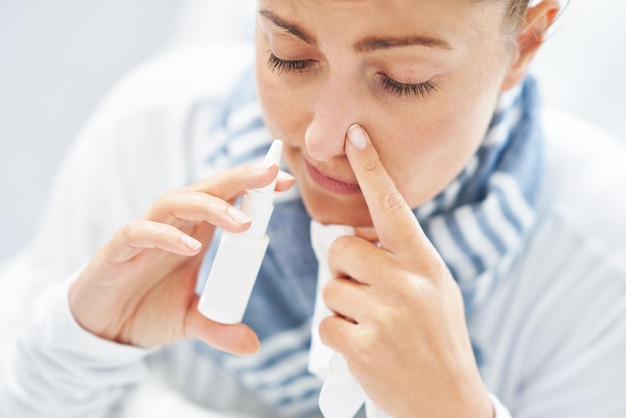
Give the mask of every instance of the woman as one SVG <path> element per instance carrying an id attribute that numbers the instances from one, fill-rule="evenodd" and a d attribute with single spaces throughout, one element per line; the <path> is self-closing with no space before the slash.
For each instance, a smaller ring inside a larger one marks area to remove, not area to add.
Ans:
<path id="1" fill-rule="evenodd" d="M 535 82 L 525 75 L 559 9 L 558 1 L 435 1 L 431 0 L 290 2 L 259 0 L 254 71 L 245 71 L 218 105 L 177 92 L 176 101 L 164 93 L 138 106 L 97 117 L 60 176 L 58 194 L 36 248 L 34 264 L 56 281 L 73 269 L 78 273 L 47 287 L 38 301 L 34 316 L 14 342 L 3 371 L 2 405 L 6 416 L 105 416 L 120 400 L 129 386 L 143 382 L 149 370 L 164 377 L 187 398 L 211 408 L 248 412 L 256 416 L 317 416 L 321 380 L 307 372 L 317 265 L 309 239 L 309 222 L 356 226 L 356 236 L 338 238 L 327 251 L 333 278 L 323 289 L 323 303 L 334 313 L 318 326 L 322 342 L 342 355 L 375 410 L 396 417 L 436 416 L 509 417 L 618 417 L 626 412 L 621 390 L 626 382 L 626 363 L 620 356 L 626 346 L 626 265 L 619 256 L 626 227 L 621 215 L 626 196 L 616 182 L 624 175 L 625 152 L 614 143 L 590 133 L 567 130 L 562 118 L 558 130 L 542 124 Z M 278 202 L 268 232 L 272 240 L 242 325 L 220 325 L 198 314 L 197 303 L 215 247 L 211 242 L 216 228 L 237 233 L 250 227 L 250 220 L 232 204 L 247 189 L 265 186 L 277 177 Z M 263 154 L 273 136 L 285 141 L 285 171 L 251 161 Z M 222 50 L 213 55 L 225 69 L 214 73 L 226 77 L 240 68 L 236 51 Z M 196 166 L 183 168 L 184 152 Z M 218 90 L 229 83 L 218 78 L 212 85 Z M 110 238 L 110 229 L 127 223 Z"/>

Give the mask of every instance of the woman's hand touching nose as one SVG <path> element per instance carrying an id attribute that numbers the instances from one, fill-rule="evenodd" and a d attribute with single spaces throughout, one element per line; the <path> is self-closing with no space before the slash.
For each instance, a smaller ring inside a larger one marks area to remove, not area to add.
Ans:
<path id="1" fill-rule="evenodd" d="M 233 353 L 248 354 L 256 352 L 259 342 L 253 331 L 243 324 L 225 325 L 214 322 L 201 315 L 197 309 L 198 297 L 195 293 L 195 285 L 202 258 L 211 240 L 216 226 L 232 232 L 242 232 L 250 226 L 250 221 L 244 213 L 234 208 L 231 203 L 247 189 L 266 186 L 278 175 L 277 190 L 284 190 L 292 186 L 295 180 L 290 176 L 280 173 L 275 165 L 263 167 L 262 163 L 227 170 L 182 190 L 169 192 L 154 201 L 142 217 L 124 226 L 95 255 L 70 288 L 69 298 L 70 308 L 76 320 L 83 328 L 100 337 L 122 343 L 146 347 L 155 347 L 183 339 L 199 339 L 216 348 Z"/>
<path id="2" fill-rule="evenodd" d="M 372 401 L 393 417 L 491 417 L 493 413 L 490 399 L 478 372 L 465 323 L 463 301 L 459 289 L 442 259 L 424 233 L 414 215 L 383 166 L 370 139 L 360 127 L 353 125 L 349 130 L 345 150 L 365 198 L 378 239 L 378 246 L 361 237 L 340 237 L 330 248 L 329 261 L 335 277 L 324 289 L 324 301 L 335 314 L 321 322 L 320 335 L 324 343 L 342 354 L 346 359 L 352 372 Z"/>

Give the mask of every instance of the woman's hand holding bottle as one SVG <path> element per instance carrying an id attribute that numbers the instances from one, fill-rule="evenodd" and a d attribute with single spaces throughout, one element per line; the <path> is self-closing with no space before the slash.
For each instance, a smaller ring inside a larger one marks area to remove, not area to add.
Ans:
<path id="1" fill-rule="evenodd" d="M 278 171 L 277 166 L 258 163 L 226 170 L 184 189 L 168 192 L 153 202 L 141 218 L 131 222 L 117 231 L 110 241 L 101 248 L 81 272 L 70 288 L 69 297 L 70 309 L 76 320 L 84 329 L 100 337 L 114 341 L 149 348 L 164 345 L 182 339 L 199 339 L 216 348 L 238 354 L 250 354 L 257 351 L 259 343 L 254 332 L 244 324 L 226 325 L 212 322 L 197 311 L 198 297 L 195 293 L 195 286 L 203 255 L 211 240 L 216 227 L 233 232 L 242 232 L 250 226 L 250 221 L 245 214 L 232 206 L 232 202 L 248 189 L 261 187 L 268 184 L 278 175 L 276 191 L 284 191 L 294 184 L 293 176 Z"/>

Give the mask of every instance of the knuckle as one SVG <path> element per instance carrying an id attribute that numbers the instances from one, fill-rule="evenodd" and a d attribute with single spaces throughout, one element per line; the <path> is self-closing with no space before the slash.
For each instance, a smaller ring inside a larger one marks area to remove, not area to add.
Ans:
<path id="1" fill-rule="evenodd" d="M 367 362 L 367 359 L 375 353 L 377 341 L 379 337 L 378 327 L 369 326 L 369 327 L 363 329 L 359 335 L 359 338 L 354 342 L 353 347 L 355 357 L 363 359 Z"/>
<path id="2" fill-rule="evenodd" d="M 161 239 L 167 237 L 169 231 L 168 227 L 164 224 L 160 223 L 153 223 L 150 225 L 151 235 L 152 235 L 157 239 Z"/>
<path id="3" fill-rule="evenodd" d="M 224 214 L 228 214 L 229 210 L 233 205 L 217 197 L 210 195 L 206 195 L 203 201 L 204 206 L 204 210 L 209 213 L 218 214 L 216 213 Z"/>
<path id="4" fill-rule="evenodd" d="M 331 243 L 328 248 L 328 254 L 329 260 L 332 266 L 332 260 L 338 260 L 341 256 L 341 254 L 345 251 L 347 247 L 351 237 L 347 236 L 340 236 Z"/>
<path id="5" fill-rule="evenodd" d="M 335 251 L 341 251 L 347 247 L 350 243 L 353 238 L 353 236 L 347 235 L 342 235 L 338 237 L 332 242 L 331 247 L 332 248 L 334 247 Z"/>
<path id="6" fill-rule="evenodd" d="M 139 220 L 133 220 L 128 223 L 121 229 L 118 232 L 118 233 L 124 242 L 132 242 L 139 233 L 141 229 L 142 222 Z"/>
<path id="7" fill-rule="evenodd" d="M 155 201 L 155 205 L 159 206 L 163 206 L 163 205 L 167 206 L 170 205 L 179 198 L 183 191 L 179 190 L 175 190 L 173 189 L 165 192 Z"/>
<path id="8" fill-rule="evenodd" d="M 379 170 L 380 166 L 379 160 L 373 156 L 371 156 L 365 160 L 362 166 L 362 169 L 366 172 L 370 173 L 372 172 L 376 172 Z"/>
<path id="9" fill-rule="evenodd" d="M 326 345 L 330 345 L 332 338 L 332 331 L 331 333 L 332 325 L 332 321 L 330 321 L 331 317 L 329 317 L 322 320 L 319 325 L 318 330 L 321 341 Z"/>
<path id="10" fill-rule="evenodd" d="M 386 327 L 394 322 L 396 313 L 395 312 L 395 308 L 392 308 L 386 305 L 381 305 L 376 309 L 374 313 L 375 317 L 374 323 L 373 332 L 376 336 L 380 337 Z"/>
<path id="11" fill-rule="evenodd" d="M 159 219 L 165 216 L 170 212 L 169 207 L 178 199 L 182 192 L 183 191 L 177 190 L 168 190 L 162 194 L 155 200 L 151 204 L 146 212 L 145 211 L 144 217 L 148 219 Z"/>
<path id="12" fill-rule="evenodd" d="M 438 287 L 442 285 L 447 280 L 449 275 L 449 271 L 447 267 L 443 261 L 434 258 L 424 257 L 424 259 L 420 260 L 418 266 L 420 273 L 420 277 L 427 280 Z"/>
<path id="13" fill-rule="evenodd" d="M 393 214 L 396 213 L 400 213 L 404 211 L 406 204 L 403 197 L 393 184 L 388 184 L 383 187 L 382 193 L 382 202 L 386 211 Z"/>
<path id="14" fill-rule="evenodd" d="M 350 259 L 354 252 L 356 247 L 353 246 L 355 237 L 351 236 L 341 236 L 335 239 L 330 245 L 328 249 L 327 260 L 328 258 L 328 264 L 331 269 L 340 270 L 342 266 L 345 266 L 346 261 Z"/>
<path id="15" fill-rule="evenodd" d="M 324 301 L 328 301 L 332 299 L 336 292 L 337 284 L 338 284 L 336 279 L 331 279 L 323 286 L 322 291 L 322 296 Z"/>
<path id="16" fill-rule="evenodd" d="M 183 191 L 176 189 L 171 189 L 166 191 L 161 195 L 161 199 L 166 200 L 172 199 L 181 194 L 182 192 Z"/>

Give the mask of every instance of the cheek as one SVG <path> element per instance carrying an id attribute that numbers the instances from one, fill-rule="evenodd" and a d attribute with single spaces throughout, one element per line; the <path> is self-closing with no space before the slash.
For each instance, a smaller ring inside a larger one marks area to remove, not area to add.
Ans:
<path id="1" fill-rule="evenodd" d="M 435 197 L 459 174 L 481 143 L 490 120 L 494 102 L 484 97 L 474 96 L 473 100 L 462 98 L 441 97 L 432 96 L 420 111 L 386 118 L 387 126 L 370 127 L 371 134 L 382 160 L 410 207 L 416 207 Z"/>
<path id="2" fill-rule="evenodd" d="M 256 64 L 256 72 L 257 92 L 265 123 L 272 136 L 282 139 L 287 144 L 298 145 L 303 139 L 303 133 L 311 117 L 304 99 L 296 86 L 287 86 L 280 80 L 280 76 L 273 73 L 268 67 L 263 53 L 257 53 Z"/>

